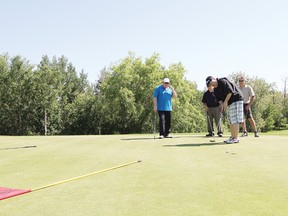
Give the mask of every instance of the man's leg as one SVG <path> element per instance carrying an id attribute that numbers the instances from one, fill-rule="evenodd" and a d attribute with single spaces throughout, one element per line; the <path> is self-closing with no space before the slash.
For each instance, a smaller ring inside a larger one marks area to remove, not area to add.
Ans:
<path id="1" fill-rule="evenodd" d="M 224 142 L 229 143 L 237 143 L 239 142 L 238 138 L 239 134 L 239 123 L 243 122 L 243 101 L 236 101 L 227 107 L 228 120 L 229 120 L 231 135 L 231 139 L 229 140 L 224 141 Z"/>
<path id="2" fill-rule="evenodd" d="M 214 109 L 213 107 L 213 115 L 215 119 L 215 122 L 217 126 L 217 132 L 218 136 L 222 137 L 223 132 L 222 129 L 222 122 L 221 115 L 222 117 L 219 107 L 215 107 Z"/>
<path id="3" fill-rule="evenodd" d="M 231 130 L 231 134 L 234 139 L 238 140 L 239 132 L 239 124 L 238 123 L 236 124 L 231 124 L 230 127 Z"/>
<path id="4" fill-rule="evenodd" d="M 250 124 L 253 130 L 254 134 L 255 137 L 259 137 L 258 132 L 257 134 L 257 129 L 255 121 L 253 117 L 251 109 L 249 108 L 246 113 L 245 116 L 249 121 Z"/>
<path id="5" fill-rule="evenodd" d="M 242 137 L 248 136 L 248 133 L 246 127 L 246 120 L 245 117 L 242 123 L 241 122 L 243 133 L 241 136 Z"/>
<path id="6" fill-rule="evenodd" d="M 247 104 L 244 104 L 243 107 L 244 116 L 242 124 L 243 134 L 241 136 L 243 137 L 248 136 L 246 124 L 246 119 L 249 114 L 249 113 L 246 108 Z"/>
<path id="7" fill-rule="evenodd" d="M 162 138 L 164 137 L 165 123 L 165 115 L 164 111 L 158 111 L 159 121 L 159 133 L 160 137 L 158 138 Z"/>
<path id="8" fill-rule="evenodd" d="M 168 137 L 171 130 L 171 111 L 165 111 L 165 126 L 164 133 L 164 137 Z"/>
<path id="9" fill-rule="evenodd" d="M 211 108 L 208 108 L 207 117 L 207 118 L 208 134 L 205 136 L 213 136 L 214 131 L 213 124 L 213 117 L 211 112 Z"/>
<path id="10" fill-rule="evenodd" d="M 252 117 L 247 119 L 249 120 L 251 127 L 252 125 L 253 132 L 254 130 L 254 135 L 255 137 L 259 137 L 258 132 L 257 134 L 257 129 L 255 121 L 253 117 L 251 116 Z"/>
<path id="11" fill-rule="evenodd" d="M 230 123 L 234 120 L 232 119 L 233 117 L 233 112 L 231 108 L 231 106 L 228 106 L 226 111 L 227 113 L 227 119 L 229 124 L 230 132 L 231 134 L 229 139 L 224 141 L 226 143 L 234 143 L 231 141 L 235 138 L 233 136 L 233 132 L 232 123 Z"/>

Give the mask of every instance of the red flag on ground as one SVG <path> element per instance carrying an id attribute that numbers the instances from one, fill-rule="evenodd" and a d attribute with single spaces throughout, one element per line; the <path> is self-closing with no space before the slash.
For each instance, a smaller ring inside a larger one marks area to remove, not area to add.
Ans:
<path id="1" fill-rule="evenodd" d="M 12 197 L 23 194 L 28 193 L 32 191 L 31 189 L 18 189 L 8 188 L 0 187 L 0 200 L 6 199 Z"/>

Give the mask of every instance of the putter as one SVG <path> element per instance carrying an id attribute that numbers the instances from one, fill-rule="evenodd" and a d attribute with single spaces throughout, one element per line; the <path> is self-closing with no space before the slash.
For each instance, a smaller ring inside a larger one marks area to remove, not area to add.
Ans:
<path id="1" fill-rule="evenodd" d="M 220 112 L 220 116 L 217 126 L 217 130 L 219 127 L 219 126 L 221 123 L 223 119 L 223 114 L 224 113 Z M 223 129 L 224 130 L 223 125 L 222 124 L 222 133 L 224 133 Z"/>
<path id="2" fill-rule="evenodd" d="M 153 127 L 154 139 L 155 141 L 156 131 L 156 112 L 154 112 L 154 123 Z"/>
<path id="3" fill-rule="evenodd" d="M 207 111 L 208 122 L 211 129 L 212 129 L 212 126 L 209 115 L 208 116 L 208 112 Z M 214 133 L 213 132 L 212 130 L 212 135 L 213 139 L 210 139 L 210 142 L 216 142 Z M 220 122 L 220 121 L 219 120 L 219 122 Z"/>

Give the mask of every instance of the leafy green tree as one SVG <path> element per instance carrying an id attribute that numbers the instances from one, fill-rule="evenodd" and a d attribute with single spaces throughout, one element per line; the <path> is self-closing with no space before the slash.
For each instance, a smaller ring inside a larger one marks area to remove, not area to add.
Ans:
<path id="1" fill-rule="evenodd" d="M 74 66 L 70 63 L 68 63 L 68 59 L 63 56 L 59 58 L 53 57 L 51 61 L 47 56 L 43 56 L 38 68 L 35 72 L 35 81 L 37 84 L 37 89 L 36 93 L 38 102 L 38 108 L 37 106 L 38 114 L 38 129 L 43 135 L 43 131 L 46 134 L 62 134 L 62 132 L 66 130 L 64 125 L 66 125 L 70 120 L 67 114 L 67 110 L 71 107 L 70 105 L 76 100 L 77 96 L 85 92 L 89 86 L 87 79 L 87 75 L 82 71 L 79 76 L 79 78 Z M 74 131 L 73 134 L 78 133 Z"/>
<path id="2" fill-rule="evenodd" d="M 33 93 L 33 82 L 32 84 L 33 70 L 32 72 L 33 67 L 28 61 L 20 56 L 16 56 L 10 59 L 7 55 L 5 56 L 1 56 L 1 108 L 1 133 L 11 135 L 22 135 L 29 134 L 33 125 L 30 124 L 30 120 L 33 116 L 33 109 L 32 105 Z"/>
<path id="3" fill-rule="evenodd" d="M 11 93 L 7 92 L 7 89 L 9 92 L 9 86 L 11 82 L 10 75 L 9 57 L 6 53 L 6 55 L 1 55 L 0 58 L 0 114 L 1 112 L 0 119 L 0 134 L 8 134 L 10 131 L 11 126 L 10 117 L 11 117 L 9 108 Z"/>
<path id="4" fill-rule="evenodd" d="M 174 108 L 172 122 L 173 130 L 176 132 L 200 132 L 204 130 L 206 122 L 203 111 L 203 106 L 201 102 L 202 96 L 202 92 L 198 90 L 196 83 L 189 81 L 185 79 L 185 69 L 180 62 L 179 64 L 173 64 L 163 73 L 165 73 L 164 77 L 171 77 L 171 81 L 177 92 L 178 98 L 174 102 Z"/>
<path id="5" fill-rule="evenodd" d="M 59 127 L 60 123 L 61 125 L 59 113 L 61 113 L 61 109 L 59 101 L 59 96 L 61 92 L 61 80 L 62 76 L 60 71 L 54 65 L 54 68 L 48 56 L 43 56 L 41 61 L 35 73 L 34 79 L 36 84 L 36 95 L 35 95 L 37 102 L 37 107 L 34 107 L 38 110 L 37 115 L 37 130 L 42 134 L 48 135 L 59 134 L 61 130 Z"/>
<path id="6" fill-rule="evenodd" d="M 105 123 L 110 129 L 109 133 L 145 133 L 152 132 L 154 111 L 153 110 L 152 94 L 156 86 L 159 85 L 164 77 L 169 77 L 178 94 L 179 99 L 174 100 L 174 108 L 172 122 L 174 132 L 195 132 L 203 129 L 204 118 L 202 114 L 199 110 L 199 93 L 196 88 L 196 85 L 184 79 L 185 70 L 181 63 L 177 64 L 171 64 L 168 69 L 161 65 L 159 61 L 159 55 L 155 54 L 148 58 L 143 62 L 141 58 L 136 58 L 132 52 L 128 57 L 124 59 L 117 65 L 115 65 L 109 69 L 110 73 L 101 84 L 101 93 L 105 99 L 108 108 L 106 112 L 108 117 Z"/>
<path id="7" fill-rule="evenodd" d="M 158 56 L 154 56 L 146 60 L 147 65 L 143 64 L 141 58 L 135 58 L 131 53 L 130 56 L 124 59 L 121 63 L 110 68 L 110 75 L 102 82 L 101 90 L 107 104 L 106 114 L 108 117 L 108 121 L 104 124 L 109 125 L 110 133 L 116 133 L 141 132 L 143 126 L 146 122 L 148 116 L 151 116 L 151 99 L 154 81 L 154 77 L 160 69 L 159 70 L 160 65 L 157 61 Z"/>
<path id="8" fill-rule="evenodd" d="M 97 104 L 96 100 L 95 102 L 96 97 L 91 93 L 93 92 L 88 92 L 80 94 L 79 94 L 73 102 L 69 104 L 65 107 L 64 112 L 66 113 L 68 121 L 65 121 L 64 125 L 63 134 L 75 135 L 78 134 L 84 135 L 93 134 L 97 134 L 98 132 L 98 128 L 94 125 L 96 125 L 95 121 L 96 121 L 95 111 L 98 112 L 96 111 L 98 110 L 94 110 L 94 104 Z"/>
<path id="9" fill-rule="evenodd" d="M 269 104 L 270 106 L 269 108 L 273 110 L 268 117 L 274 118 L 273 119 L 274 125 L 273 123 L 274 128 L 271 129 L 276 129 L 278 130 L 282 128 L 286 128 L 286 124 L 287 120 L 285 116 L 285 108 L 283 108 L 283 96 L 281 92 L 277 91 L 272 91 L 272 99 Z"/>
<path id="10" fill-rule="evenodd" d="M 125 133 L 151 133 L 153 129 L 154 112 L 153 107 L 153 91 L 161 82 L 164 77 L 169 77 L 173 86 L 177 92 L 178 98 L 173 100 L 172 125 L 173 132 L 201 132 L 206 130 L 206 121 L 205 114 L 201 100 L 203 92 L 198 90 L 196 84 L 185 79 L 185 68 L 181 63 L 171 64 L 166 68 L 160 64 L 160 54 L 154 54 L 150 57 L 143 60 L 141 57 L 136 57 L 134 53 L 129 53 L 129 55 L 108 68 L 101 70 L 99 80 L 89 85 L 86 74 L 82 71 L 78 74 L 74 66 L 63 55 L 59 58 L 54 57 L 50 60 L 48 56 L 43 56 L 36 69 L 24 58 L 17 56 L 10 58 L 8 54 L 0 55 L 0 134 L 11 135 L 27 135 L 37 134 L 42 135 L 67 134 L 102 134 Z M 274 83 L 268 83 L 263 79 L 256 77 L 249 77 L 245 73 L 239 72 L 230 75 L 231 79 L 237 82 L 240 75 L 245 75 L 248 84 L 252 86 L 256 94 L 256 99 L 252 107 L 253 114 L 258 127 L 263 131 L 283 128 L 287 122 L 287 98 L 277 91 Z"/>

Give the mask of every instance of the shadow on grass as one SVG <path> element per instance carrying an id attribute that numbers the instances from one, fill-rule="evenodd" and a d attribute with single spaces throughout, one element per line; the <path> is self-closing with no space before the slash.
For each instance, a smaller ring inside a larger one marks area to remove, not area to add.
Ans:
<path id="1" fill-rule="evenodd" d="M 127 141 L 132 140 L 152 140 L 157 139 L 157 140 L 159 139 L 158 134 L 156 137 L 155 135 L 155 139 L 153 135 L 153 137 L 144 137 L 140 138 L 142 137 L 126 138 L 120 139 L 123 140 L 127 140 L 125 141 L 129 140 Z M 207 137 L 199 135 L 189 135 L 191 136 L 187 135 L 188 136 L 182 135 L 184 136 L 172 136 L 172 139 L 185 138 L 207 138 Z M 162 140 L 167 139 L 171 139 L 169 138 L 165 138 Z"/>
<path id="2" fill-rule="evenodd" d="M 230 145 L 232 144 L 227 144 L 223 142 L 212 142 L 210 143 L 198 143 L 184 144 L 168 145 L 163 145 L 163 147 L 196 147 L 207 146 L 222 145 Z"/>
<path id="3" fill-rule="evenodd" d="M 13 147 L 5 148 L 1 148 L 0 150 L 7 150 L 20 149 L 30 148 L 34 148 L 38 146 L 23 146 L 21 147 Z"/>
<path id="4" fill-rule="evenodd" d="M 150 137 L 152 138 L 148 137 L 150 138 L 145 137 L 147 138 L 125 138 L 120 140 L 123 140 L 128 141 L 133 140 L 131 141 L 136 140 L 154 140 L 154 138 L 154 137 Z M 155 138 L 155 139 L 159 139 L 157 138 Z"/>

